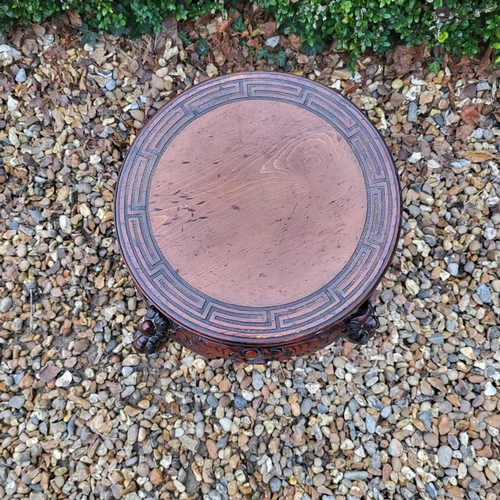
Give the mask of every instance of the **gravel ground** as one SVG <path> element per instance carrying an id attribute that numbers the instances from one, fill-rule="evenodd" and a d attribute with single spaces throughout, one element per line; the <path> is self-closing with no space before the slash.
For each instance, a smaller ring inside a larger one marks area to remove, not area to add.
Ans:
<path id="1" fill-rule="evenodd" d="M 354 76 L 346 69 L 346 56 L 330 49 L 314 57 L 300 53 L 296 37 L 278 37 L 271 22 L 250 33 L 236 33 L 225 23 L 210 21 L 182 27 L 191 40 L 208 38 L 210 53 L 198 44 L 178 48 L 175 27 L 168 28 L 174 44 L 167 37 L 134 41 L 101 36 L 93 49 L 63 25 L 35 25 L 0 40 L 0 288 L 0 499 L 228 499 L 337 500 L 365 498 L 384 499 L 496 499 L 500 492 L 500 349 L 500 293 L 499 72 L 478 67 L 479 61 L 445 59 L 444 69 L 437 74 L 427 72 L 428 54 L 399 49 L 383 58 L 362 58 Z M 396 161 L 403 191 L 404 219 L 398 255 L 376 293 L 375 304 L 381 321 L 380 334 L 363 349 L 343 340 L 312 356 L 254 366 L 201 358 L 173 343 L 147 360 L 131 349 L 132 331 L 146 311 L 120 258 L 113 227 L 113 192 L 121 162 L 147 114 L 190 85 L 215 75 L 234 71 L 273 68 L 271 59 L 256 62 L 251 49 L 267 43 L 268 51 L 285 50 L 288 59 L 282 70 L 314 79 L 343 93 L 370 117 L 386 140 Z"/>

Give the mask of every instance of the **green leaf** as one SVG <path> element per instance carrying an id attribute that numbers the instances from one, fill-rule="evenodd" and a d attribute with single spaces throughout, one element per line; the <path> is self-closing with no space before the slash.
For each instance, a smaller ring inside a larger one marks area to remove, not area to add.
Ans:
<path id="1" fill-rule="evenodd" d="M 247 27 L 243 20 L 243 16 L 241 14 L 232 24 L 232 26 L 234 30 L 239 32 L 243 32 L 247 30 Z"/>
<path id="2" fill-rule="evenodd" d="M 259 60 L 265 58 L 269 56 L 269 53 L 267 49 L 263 47 L 260 47 L 257 52 L 257 59 Z"/>
<path id="3" fill-rule="evenodd" d="M 202 38 L 196 43 L 196 52 L 197 52 L 199 56 L 203 56 L 209 53 L 210 49 L 210 47 L 206 39 Z"/>
<path id="4" fill-rule="evenodd" d="M 442 61 L 439 59 L 435 59 L 428 67 L 428 71 L 437 74 L 441 68 Z"/>
<path id="5" fill-rule="evenodd" d="M 132 38 L 137 38 L 146 33 L 150 33 L 151 35 L 152 29 L 152 25 L 148 22 L 143 22 L 141 23 L 136 23 L 131 26 L 131 29 L 129 35 Z"/>
<path id="6" fill-rule="evenodd" d="M 191 42 L 186 33 L 182 31 L 178 31 L 178 36 L 181 40 L 185 48 L 191 44 Z"/>
<path id="7" fill-rule="evenodd" d="M 286 53 L 284 49 L 280 49 L 277 54 L 277 62 L 279 67 L 283 67 L 286 66 L 287 60 L 287 58 Z"/>
<path id="8" fill-rule="evenodd" d="M 88 44 L 94 47 L 96 43 L 98 34 L 96 32 L 88 31 L 87 31 L 83 34 L 82 39 L 82 44 Z"/>
<path id="9" fill-rule="evenodd" d="M 302 44 L 302 52 L 303 52 L 307 55 L 315 55 L 323 49 L 324 44 L 319 42 L 315 42 L 312 44 L 308 43 L 310 42 L 306 42 Z"/>
<path id="10" fill-rule="evenodd" d="M 123 26 L 121 27 L 115 27 L 110 30 L 111 33 L 116 36 L 121 36 L 121 35 L 126 33 L 127 32 L 127 28 Z"/>

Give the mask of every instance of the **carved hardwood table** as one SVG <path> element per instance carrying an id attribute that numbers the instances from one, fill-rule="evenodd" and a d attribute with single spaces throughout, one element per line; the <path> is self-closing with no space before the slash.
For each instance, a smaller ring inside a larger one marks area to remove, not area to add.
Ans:
<path id="1" fill-rule="evenodd" d="M 134 346 L 139 352 L 154 353 L 168 337 L 207 357 L 224 357 L 256 363 L 315 352 L 344 334 L 357 343 L 366 343 L 379 325 L 368 299 L 387 268 L 397 243 L 401 213 L 400 189 L 394 165 L 385 143 L 366 117 L 346 100 L 328 88 L 304 78 L 274 73 L 245 73 L 216 78 L 189 89 L 159 110 L 137 137 L 123 165 L 117 187 L 115 207 L 116 229 L 123 256 L 135 283 L 151 306 L 134 337 Z"/>

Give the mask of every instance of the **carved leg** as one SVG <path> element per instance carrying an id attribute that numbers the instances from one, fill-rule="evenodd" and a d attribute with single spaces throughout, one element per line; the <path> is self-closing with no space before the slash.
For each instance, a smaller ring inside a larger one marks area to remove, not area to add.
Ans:
<path id="1" fill-rule="evenodd" d="M 353 342 L 359 344 L 366 344 L 374 336 L 375 332 L 379 325 L 379 322 L 374 312 L 373 307 L 367 299 L 357 310 L 344 321 L 344 324 L 347 331 L 346 337 Z"/>
<path id="2" fill-rule="evenodd" d="M 165 316 L 154 307 L 150 306 L 147 311 L 145 319 L 138 329 L 134 334 L 134 338 L 133 347 L 137 352 L 145 354 L 150 354 L 157 351 L 169 338 L 170 323 L 166 316 Z"/>

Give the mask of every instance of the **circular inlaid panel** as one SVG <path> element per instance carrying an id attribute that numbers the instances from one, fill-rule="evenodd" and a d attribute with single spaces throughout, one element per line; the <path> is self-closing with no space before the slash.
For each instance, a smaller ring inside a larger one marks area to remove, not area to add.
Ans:
<path id="1" fill-rule="evenodd" d="M 248 73 L 217 78 L 191 88 L 158 111 L 136 139 L 123 166 L 117 188 L 115 212 L 116 225 L 123 256 L 138 287 L 155 306 L 186 329 L 213 338 L 269 344 L 315 333 L 340 321 L 364 301 L 383 275 L 395 248 L 401 215 L 399 187 L 393 163 L 381 137 L 363 114 L 335 92 L 309 80 L 282 74 Z"/>
<path id="2" fill-rule="evenodd" d="M 347 141 L 324 119 L 293 104 L 264 100 L 254 101 L 246 100 L 226 104 L 188 124 L 172 141 L 159 161 L 152 178 L 148 209 L 151 229 L 161 253 L 182 279 L 201 292 L 217 300 L 243 306 L 273 306 L 299 300 L 325 286 L 346 264 L 352 256 L 361 236 L 366 216 L 366 188 L 360 166 Z M 355 199 L 356 209 L 351 209 Z"/>

